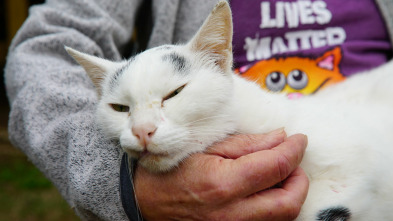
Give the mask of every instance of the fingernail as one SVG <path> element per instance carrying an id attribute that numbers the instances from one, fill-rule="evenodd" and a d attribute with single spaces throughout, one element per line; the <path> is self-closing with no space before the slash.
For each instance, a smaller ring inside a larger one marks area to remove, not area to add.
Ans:
<path id="1" fill-rule="evenodd" d="M 281 128 L 279 128 L 268 133 L 270 135 L 277 135 L 281 134 L 285 132 L 285 128 L 283 127 Z"/>
<path id="2" fill-rule="evenodd" d="M 304 135 L 305 139 L 305 145 L 308 146 L 308 136 L 306 135 Z"/>

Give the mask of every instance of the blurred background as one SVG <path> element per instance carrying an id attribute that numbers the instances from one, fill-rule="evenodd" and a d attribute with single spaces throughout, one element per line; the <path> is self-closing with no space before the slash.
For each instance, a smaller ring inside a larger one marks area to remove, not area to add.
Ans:
<path id="1" fill-rule="evenodd" d="M 45 0 L 0 0 L 0 68 L 2 80 L 0 91 L 0 221 L 44 221 L 49 220 L 53 221 L 60 220 L 79 220 L 70 207 L 61 197 L 57 190 L 53 186 L 29 161 L 22 152 L 15 148 L 9 143 L 7 129 L 9 107 L 5 92 L 3 72 L 8 48 L 13 37 L 28 15 L 28 8 L 35 4 L 41 4 Z"/>

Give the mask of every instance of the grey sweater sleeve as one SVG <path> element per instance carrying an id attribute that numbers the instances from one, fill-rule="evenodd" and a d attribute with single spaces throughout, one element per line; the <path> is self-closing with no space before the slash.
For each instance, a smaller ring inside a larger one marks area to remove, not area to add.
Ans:
<path id="1" fill-rule="evenodd" d="M 119 0 L 115 1 L 99 0 L 48 0 L 46 4 L 30 9 L 29 17 L 14 39 L 10 48 L 5 71 L 7 93 L 10 101 L 11 109 L 9 124 L 10 139 L 14 145 L 23 150 L 32 162 L 53 182 L 63 196 L 83 220 L 127 220 L 121 204 L 119 190 L 119 171 L 122 152 L 116 144 L 105 140 L 94 124 L 94 110 L 97 97 L 92 84 L 82 69 L 64 51 L 64 44 L 84 52 L 116 60 L 121 59 L 122 49 L 130 42 L 136 11 L 143 0 Z"/>

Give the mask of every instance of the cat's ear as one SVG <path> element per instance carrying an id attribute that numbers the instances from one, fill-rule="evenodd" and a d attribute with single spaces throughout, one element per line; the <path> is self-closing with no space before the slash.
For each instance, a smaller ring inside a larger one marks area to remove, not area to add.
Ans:
<path id="1" fill-rule="evenodd" d="M 232 16 L 230 7 L 227 1 L 220 1 L 215 7 L 211 13 L 205 21 L 202 26 L 197 33 L 188 44 L 192 51 L 201 52 L 206 54 L 213 59 L 218 66 L 225 72 L 231 71 L 232 67 L 232 37 L 233 31 L 232 20 Z"/>
<path id="2" fill-rule="evenodd" d="M 108 73 L 112 70 L 115 65 L 115 63 L 105 59 L 90 55 L 83 53 L 69 47 L 65 47 L 65 49 L 68 53 L 70 55 L 83 67 L 90 78 L 94 84 L 97 90 L 98 95 L 101 96 L 102 92 L 102 85 L 103 81 Z"/>

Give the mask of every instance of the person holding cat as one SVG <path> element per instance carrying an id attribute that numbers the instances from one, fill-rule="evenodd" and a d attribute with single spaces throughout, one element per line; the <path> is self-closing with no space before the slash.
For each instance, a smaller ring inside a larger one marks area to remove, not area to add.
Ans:
<path id="1" fill-rule="evenodd" d="M 53 0 L 32 9 L 30 16 L 14 40 L 9 53 L 6 71 L 7 90 L 12 108 L 10 118 L 10 135 L 14 144 L 22 149 L 29 157 L 51 180 L 79 216 L 85 220 L 114 220 L 143 219 L 137 216 L 137 206 L 132 204 L 133 190 L 117 178 L 122 175 L 120 161 L 122 153 L 116 142 L 106 140 L 95 126 L 93 113 L 97 98 L 91 83 L 79 67 L 64 52 L 63 45 L 71 46 L 85 52 L 116 60 L 130 53 L 127 49 L 136 18 L 138 18 L 139 47 L 133 50 L 138 50 L 172 42 L 186 42 L 196 31 L 217 1 L 160 1 L 144 2 L 154 15 L 143 13 L 136 15 L 143 1 L 61 1 Z M 233 219 L 258 220 L 286 220 L 295 218 L 306 196 L 308 183 L 305 174 L 298 168 L 308 139 L 302 135 L 287 137 L 282 129 L 266 135 L 237 135 L 211 147 L 207 153 L 191 156 L 177 170 L 164 174 L 152 174 L 137 167 L 134 174 L 135 194 L 144 218 L 148 220 L 188 219 L 219 220 Z M 296 16 L 294 9 L 304 10 L 308 16 L 298 18 L 299 23 L 293 23 L 290 28 L 298 27 L 300 23 L 329 24 L 334 14 L 322 1 L 296 1 L 292 4 L 277 3 L 275 7 L 277 19 L 265 14 L 272 8 L 268 1 L 258 2 L 259 8 L 264 12 L 259 18 L 260 28 L 282 28 L 282 14 Z M 310 47 L 332 45 L 345 42 L 350 31 L 345 28 L 327 27 L 320 32 L 303 34 L 292 32 L 271 39 L 270 55 L 283 54 Z M 267 60 L 272 56 L 262 55 L 265 50 L 259 51 L 255 44 L 262 47 L 270 38 L 258 34 L 254 36 L 246 35 L 235 44 L 235 61 L 241 75 L 252 69 L 252 62 Z M 280 79 L 303 80 L 303 75 L 300 71 L 284 77 L 278 72 L 268 76 L 272 83 L 282 83 Z M 337 59 L 331 56 L 322 57 L 316 64 L 321 68 L 334 69 Z M 286 84 L 299 91 L 303 88 L 287 80 L 282 84 L 264 85 L 271 91 L 284 91 Z M 391 46 L 382 40 L 377 51 L 385 51 L 385 62 L 391 58 Z M 390 1 L 377 1 L 385 17 L 389 15 Z M 235 42 L 236 36 L 236 14 L 242 5 L 233 0 L 235 23 Z M 386 19 L 387 30 L 391 32 L 392 20 Z M 275 188 L 268 189 L 281 181 Z M 242 47 L 245 51 L 237 52 Z M 302 43 L 296 46 L 294 42 Z"/>

